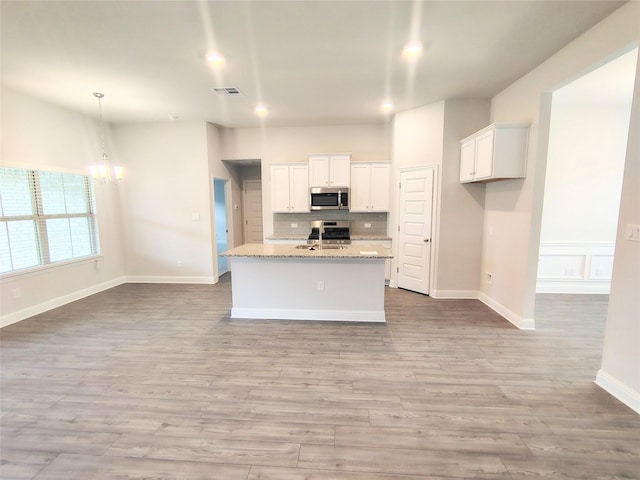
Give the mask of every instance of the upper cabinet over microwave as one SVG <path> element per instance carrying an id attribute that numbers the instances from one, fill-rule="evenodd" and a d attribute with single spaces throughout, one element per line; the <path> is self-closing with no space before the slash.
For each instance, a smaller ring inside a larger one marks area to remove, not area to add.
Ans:
<path id="1" fill-rule="evenodd" d="M 350 154 L 313 154 L 309 156 L 309 187 L 350 187 Z"/>
<path id="2" fill-rule="evenodd" d="M 526 161 L 528 141 L 528 125 L 518 124 L 492 124 L 485 128 L 461 141 L 460 178 L 461 183 L 486 181 L 498 179 L 519 178 L 524 178 L 526 174 Z"/>

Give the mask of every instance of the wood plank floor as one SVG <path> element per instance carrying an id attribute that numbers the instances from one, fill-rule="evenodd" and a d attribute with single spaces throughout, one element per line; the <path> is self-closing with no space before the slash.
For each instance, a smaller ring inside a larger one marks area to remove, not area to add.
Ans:
<path id="1" fill-rule="evenodd" d="M 397 289 L 386 289 L 387 324 L 361 324 L 230 320 L 230 283 L 228 277 L 215 286 L 127 284 L 1 329 L 1 479 L 73 480 L 78 479 L 363 480 L 587 478 L 612 479 L 640 479 L 640 417 L 592 383 L 600 363 L 607 296 L 540 296 L 537 311 L 538 331 L 520 331 L 478 301 L 439 300 Z"/>

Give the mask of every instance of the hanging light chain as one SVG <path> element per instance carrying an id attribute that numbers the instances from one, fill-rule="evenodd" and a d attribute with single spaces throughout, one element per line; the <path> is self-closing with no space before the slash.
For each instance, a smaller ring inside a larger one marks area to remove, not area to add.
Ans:
<path id="1" fill-rule="evenodd" d="M 102 155 L 103 161 L 106 164 L 108 158 L 106 154 L 104 135 L 104 127 L 101 101 L 104 96 L 105 95 L 99 92 L 94 92 L 93 95 L 98 99 L 99 107 L 100 130 L 101 132 L 101 141 Z"/>
<path id="2" fill-rule="evenodd" d="M 104 94 L 99 92 L 94 92 L 93 94 L 98 100 L 99 108 L 100 134 L 102 154 L 102 165 L 98 166 L 91 166 L 90 169 L 94 179 L 101 179 L 103 183 L 108 183 L 112 175 L 109 159 L 106 153 L 105 143 L 104 124 L 101 99 L 104 98 Z M 119 181 L 122 180 L 124 174 L 124 170 L 122 166 L 113 166 L 113 173 L 115 180 Z"/>

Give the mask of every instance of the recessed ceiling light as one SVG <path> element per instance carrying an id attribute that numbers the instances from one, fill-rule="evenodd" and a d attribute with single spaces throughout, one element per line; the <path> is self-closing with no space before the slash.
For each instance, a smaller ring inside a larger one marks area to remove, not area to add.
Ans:
<path id="1" fill-rule="evenodd" d="M 389 101 L 385 101 L 387 102 L 382 103 L 381 108 L 382 111 L 387 112 L 391 111 L 391 110 L 393 107 L 393 103 Z"/>
<path id="2" fill-rule="evenodd" d="M 225 59 L 223 55 L 218 52 L 211 52 L 206 54 L 206 59 L 211 63 L 215 65 L 220 65 L 224 63 Z"/>
<path id="3" fill-rule="evenodd" d="M 255 113 L 259 116 L 263 116 L 267 115 L 268 112 L 267 107 L 261 104 L 255 107 Z"/>
<path id="4" fill-rule="evenodd" d="M 419 41 L 409 41 L 403 49 L 403 54 L 405 57 L 412 58 L 416 57 L 420 55 L 423 49 L 423 44 Z"/>

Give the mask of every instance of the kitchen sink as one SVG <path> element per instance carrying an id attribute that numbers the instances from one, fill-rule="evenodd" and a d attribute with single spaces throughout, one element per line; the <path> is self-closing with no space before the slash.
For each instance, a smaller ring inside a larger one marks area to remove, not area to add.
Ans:
<path id="1" fill-rule="evenodd" d="M 321 250 L 319 246 L 318 245 L 308 244 L 301 244 L 303 245 L 299 245 L 295 246 L 296 249 L 317 250 Z M 348 248 L 344 245 L 338 245 L 333 244 L 329 245 L 323 245 L 322 250 L 333 249 L 343 249 Z"/>

